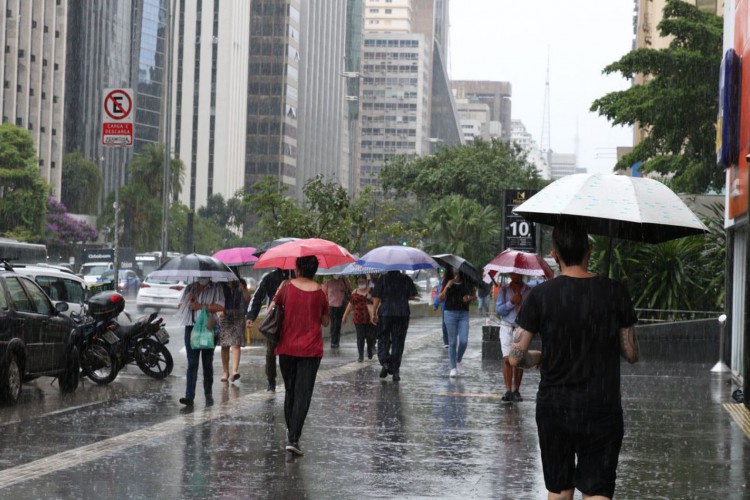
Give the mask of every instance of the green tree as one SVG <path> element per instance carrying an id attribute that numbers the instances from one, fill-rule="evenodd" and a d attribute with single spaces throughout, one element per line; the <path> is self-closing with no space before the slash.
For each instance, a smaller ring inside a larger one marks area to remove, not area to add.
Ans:
<path id="1" fill-rule="evenodd" d="M 132 246 L 138 251 L 151 251 L 161 247 L 162 208 L 164 149 L 164 144 L 148 144 L 134 157 L 129 166 L 128 183 L 120 191 L 120 231 L 122 231 L 122 221 L 126 218 L 130 229 Z M 169 194 L 170 199 L 181 192 L 184 175 L 184 164 L 178 159 L 171 159 Z M 102 215 L 99 219 L 99 229 L 114 226 L 114 212 L 113 207 L 114 193 L 110 193 Z"/>
<path id="2" fill-rule="evenodd" d="M 36 152 L 32 137 L 27 131 L 11 124 L 0 124 L 0 234 L 25 240 L 41 238 L 45 222 L 47 199 L 50 188 L 40 175 L 36 159 Z"/>
<path id="3" fill-rule="evenodd" d="M 715 124 L 717 112 L 718 70 L 722 55 L 723 22 L 721 18 L 680 0 L 669 0 L 664 9 L 664 17 L 657 27 L 662 36 L 672 38 L 668 48 L 658 50 L 643 48 L 631 52 L 604 68 L 605 74 L 618 73 L 629 80 L 639 73 L 646 77 L 645 83 L 608 94 L 594 101 L 591 108 L 617 125 L 635 125 L 647 130 L 647 136 L 616 164 L 615 169 L 625 169 L 638 162 L 642 162 L 641 171 L 674 176 L 674 186 L 681 192 L 703 193 L 710 188 L 721 188 L 724 183 L 724 170 L 715 163 Z"/>
<path id="4" fill-rule="evenodd" d="M 380 176 L 380 181 L 384 191 L 393 193 L 397 196 L 412 194 L 421 202 L 444 198 L 454 194 L 458 194 L 468 199 L 474 200 L 482 206 L 501 206 L 501 190 L 513 188 L 539 188 L 544 184 L 535 167 L 527 161 L 526 153 L 517 145 L 497 140 L 488 141 L 476 140 L 470 144 L 458 146 L 448 146 L 440 148 L 435 155 L 409 160 L 400 155 L 387 160 Z"/>
<path id="5" fill-rule="evenodd" d="M 215 228 L 215 231 L 218 236 L 218 242 L 225 248 L 240 246 L 244 246 L 243 239 L 239 236 L 238 232 L 246 215 L 242 198 L 242 191 L 235 196 L 225 201 L 221 194 L 216 194 L 208 197 L 207 201 L 205 206 L 198 209 L 197 216 L 201 219 L 201 223 L 205 223 L 211 227 Z"/>
<path id="6" fill-rule="evenodd" d="M 71 213 L 86 214 L 96 214 L 103 181 L 99 168 L 92 162 L 86 159 L 78 151 L 64 155 L 63 164 L 61 194 L 61 201 Z"/>
<path id="7" fill-rule="evenodd" d="M 479 203 L 459 195 L 452 195 L 443 200 L 433 203 L 428 213 L 428 222 L 425 223 L 427 238 L 426 250 L 431 253 L 450 253 L 462 256 L 479 268 L 490 260 L 497 252 L 497 241 L 500 233 L 498 221 L 499 217 L 498 211 L 495 207 L 489 206 L 482 207 Z"/>

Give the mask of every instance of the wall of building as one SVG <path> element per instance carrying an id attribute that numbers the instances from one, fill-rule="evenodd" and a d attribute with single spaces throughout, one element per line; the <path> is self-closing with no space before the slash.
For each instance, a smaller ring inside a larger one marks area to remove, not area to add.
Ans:
<path id="1" fill-rule="evenodd" d="M 472 102 L 481 102 L 485 103 L 489 106 L 491 113 L 491 120 L 500 122 L 502 126 L 501 138 L 506 141 L 510 140 L 511 122 L 511 101 L 512 87 L 509 82 L 479 81 L 454 80 L 451 84 L 457 99 L 466 99 Z"/>

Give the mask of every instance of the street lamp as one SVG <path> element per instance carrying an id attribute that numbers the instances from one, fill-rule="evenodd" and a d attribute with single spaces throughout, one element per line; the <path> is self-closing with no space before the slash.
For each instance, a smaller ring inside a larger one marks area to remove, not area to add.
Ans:
<path id="1" fill-rule="evenodd" d="M 718 317 L 718 321 L 720 326 L 719 357 L 719 361 L 709 370 L 713 373 L 725 373 L 731 371 L 729 367 L 723 362 L 724 346 L 724 342 L 725 334 L 724 336 L 725 325 L 727 318 L 726 314 L 723 314 Z"/>

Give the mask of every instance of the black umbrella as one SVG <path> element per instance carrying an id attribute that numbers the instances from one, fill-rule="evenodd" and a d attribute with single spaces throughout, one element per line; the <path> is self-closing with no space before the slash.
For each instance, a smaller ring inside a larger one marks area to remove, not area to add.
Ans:
<path id="1" fill-rule="evenodd" d="M 156 278 L 179 279 L 186 281 L 199 278 L 209 278 L 213 281 L 234 281 L 238 278 L 227 265 L 213 257 L 206 255 L 192 253 L 185 255 L 175 257 L 166 262 L 155 271 L 151 272 L 151 276 Z"/>
<path id="2" fill-rule="evenodd" d="M 462 273 L 478 287 L 482 288 L 484 290 L 488 290 L 488 285 L 483 281 L 481 272 L 476 269 L 471 263 L 462 257 L 452 254 L 438 254 L 431 257 L 443 267 L 452 267 Z"/>
<path id="3" fill-rule="evenodd" d="M 275 247 L 288 242 L 292 241 L 296 241 L 301 238 L 289 237 L 283 237 L 285 238 L 280 238 L 270 241 L 261 244 L 253 254 L 254 256 L 259 257 L 268 250 Z"/>

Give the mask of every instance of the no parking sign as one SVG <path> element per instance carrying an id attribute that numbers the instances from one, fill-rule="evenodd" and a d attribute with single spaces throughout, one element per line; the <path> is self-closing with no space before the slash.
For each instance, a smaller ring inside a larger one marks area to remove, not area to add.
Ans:
<path id="1" fill-rule="evenodd" d="M 106 146 L 132 146 L 133 142 L 133 109 L 134 105 L 133 94 L 133 90 L 129 88 L 104 89 L 103 109 L 102 145 Z"/>

